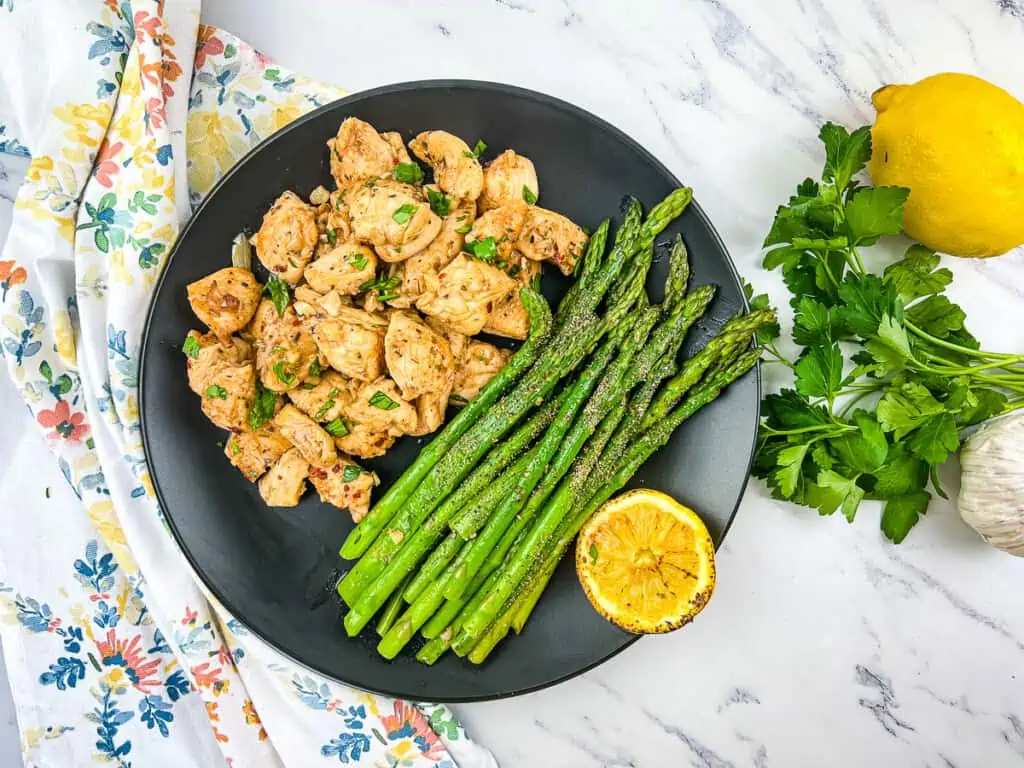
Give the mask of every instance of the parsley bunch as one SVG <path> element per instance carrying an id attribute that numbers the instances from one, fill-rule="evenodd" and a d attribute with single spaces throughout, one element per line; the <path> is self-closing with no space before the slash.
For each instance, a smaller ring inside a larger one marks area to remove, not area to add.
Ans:
<path id="1" fill-rule="evenodd" d="M 765 397 L 754 473 L 765 479 L 776 497 L 817 508 L 823 516 L 839 510 L 852 522 L 862 499 L 883 500 L 882 532 L 899 544 L 928 508 L 932 490 L 945 498 L 936 470 L 959 446 L 961 429 L 1024 406 L 1024 356 L 985 352 L 965 327 L 965 312 L 943 295 L 953 276 L 933 251 L 916 244 L 880 275 L 866 271 L 859 249 L 874 245 L 882 235 L 900 235 L 907 188 L 863 186 L 854 178 L 871 157 L 871 138 L 868 126 L 852 132 L 828 122 L 819 133 L 827 156 L 820 183 L 807 178 L 777 214 L 765 241 L 765 268 L 782 270 L 794 313 L 793 341 L 802 349 L 794 361 L 778 350 L 772 337 L 760 339 L 770 359 L 793 370 L 794 386 Z M 768 303 L 764 295 L 751 299 L 755 306 Z"/>

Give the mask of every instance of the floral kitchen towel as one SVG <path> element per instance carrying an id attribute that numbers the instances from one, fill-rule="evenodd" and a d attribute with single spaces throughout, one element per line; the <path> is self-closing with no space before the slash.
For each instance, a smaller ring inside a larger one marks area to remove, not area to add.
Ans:
<path id="1" fill-rule="evenodd" d="M 226 32 L 199 25 L 200 0 L 0 0 L 0 151 L 31 157 L 0 264 L 0 346 L 10 374 L 48 440 L 81 508 L 0 510 L 0 634 L 15 698 L 27 766 L 77 766 L 99 761 L 121 766 L 306 766 L 334 764 L 447 768 L 494 766 L 491 754 L 469 740 L 446 707 L 389 700 L 342 687 L 296 666 L 254 637 L 202 591 L 167 531 L 155 499 L 140 441 L 137 383 L 138 354 L 145 311 L 174 239 L 193 208 L 230 167 L 252 147 L 303 113 L 340 96 L 343 92 L 289 73 Z"/>

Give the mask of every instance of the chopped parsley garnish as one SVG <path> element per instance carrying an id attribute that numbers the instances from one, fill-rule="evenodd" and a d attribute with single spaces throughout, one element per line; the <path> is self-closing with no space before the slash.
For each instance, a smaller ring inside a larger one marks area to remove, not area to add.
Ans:
<path id="1" fill-rule="evenodd" d="M 363 469 L 356 465 L 346 465 L 343 471 L 342 477 L 342 481 L 346 483 L 352 482 L 362 474 Z"/>
<path id="2" fill-rule="evenodd" d="M 314 359 L 311 363 L 308 369 L 308 375 L 311 377 L 319 377 L 322 373 L 322 367 L 320 364 L 318 359 Z"/>
<path id="3" fill-rule="evenodd" d="M 478 259 L 485 262 L 489 263 L 494 261 L 497 255 L 497 245 L 493 237 L 486 237 L 484 239 L 465 244 L 464 249 Z"/>
<path id="4" fill-rule="evenodd" d="M 359 291 L 361 293 L 376 289 L 378 301 L 384 301 L 399 297 L 400 293 L 394 290 L 401 282 L 400 277 L 394 277 L 386 278 L 382 275 L 374 279 L 367 281 L 360 285 Z"/>
<path id="5" fill-rule="evenodd" d="M 524 201 L 528 204 L 532 205 L 537 202 L 537 198 L 536 194 L 525 185 L 523 185 L 522 190 L 522 196 Z"/>
<path id="6" fill-rule="evenodd" d="M 423 178 L 423 172 L 419 165 L 415 163 L 399 163 L 395 168 L 393 173 L 394 179 L 402 183 L 415 184 L 419 184 Z"/>
<path id="7" fill-rule="evenodd" d="M 349 430 L 341 418 L 337 418 L 327 423 L 323 428 L 327 433 L 333 437 L 343 437 L 349 434 Z"/>
<path id="8" fill-rule="evenodd" d="M 370 405 L 383 410 L 392 410 L 399 407 L 399 403 L 391 398 L 383 392 L 378 390 L 370 397 L 368 401 Z"/>
<path id="9" fill-rule="evenodd" d="M 197 359 L 201 346 L 195 336 L 189 334 L 186 338 L 182 346 L 183 353 L 190 358 Z"/>
<path id="10" fill-rule="evenodd" d="M 338 238 L 336 229 L 332 228 L 327 230 L 326 234 L 328 242 L 332 245 L 336 244 Z"/>
<path id="11" fill-rule="evenodd" d="M 289 387 L 295 380 L 294 365 L 281 361 L 274 364 L 272 369 L 278 380 Z"/>
<path id="12" fill-rule="evenodd" d="M 449 215 L 451 207 L 451 200 L 446 194 L 427 187 L 426 191 L 431 210 L 439 216 L 444 217 Z"/>
<path id="13" fill-rule="evenodd" d="M 348 255 L 346 259 L 352 266 L 358 270 L 362 270 L 367 266 L 368 260 L 362 253 L 356 252 Z"/>
<path id="14" fill-rule="evenodd" d="M 417 210 L 417 206 L 413 204 L 408 203 L 402 205 L 393 212 L 392 217 L 395 222 L 401 225 L 406 224 L 412 217 Z"/>
<path id="15" fill-rule="evenodd" d="M 238 455 L 241 451 L 241 449 L 237 442 L 230 442 L 230 448 L 232 455 Z"/>
<path id="16" fill-rule="evenodd" d="M 472 228 L 472 224 L 467 224 L 460 227 L 455 230 L 458 234 L 464 235 L 469 233 Z"/>
<path id="17" fill-rule="evenodd" d="M 249 413 L 248 419 L 248 423 L 251 429 L 256 430 L 260 428 L 263 424 L 274 417 L 277 400 L 276 395 L 271 391 L 266 389 L 257 381 L 257 394 Z"/>
<path id="18" fill-rule="evenodd" d="M 472 151 L 472 156 L 477 159 L 487 150 L 488 145 L 482 139 L 478 139 Z"/>
<path id="19" fill-rule="evenodd" d="M 262 291 L 262 295 L 269 297 L 276 309 L 279 317 L 283 316 L 287 308 L 289 301 L 289 287 L 287 283 L 279 278 L 272 275 L 268 280 Z"/>
<path id="20" fill-rule="evenodd" d="M 316 412 L 314 415 L 314 420 L 320 421 L 336 404 L 334 399 L 328 399 Z"/>
<path id="21" fill-rule="evenodd" d="M 303 390 L 310 390 L 315 389 L 317 385 L 307 381 L 301 384 L 300 387 Z"/>
<path id="22" fill-rule="evenodd" d="M 211 399 L 215 398 L 219 399 L 226 400 L 227 396 L 227 390 L 223 387 L 219 385 L 210 385 L 205 392 L 205 396 Z"/>

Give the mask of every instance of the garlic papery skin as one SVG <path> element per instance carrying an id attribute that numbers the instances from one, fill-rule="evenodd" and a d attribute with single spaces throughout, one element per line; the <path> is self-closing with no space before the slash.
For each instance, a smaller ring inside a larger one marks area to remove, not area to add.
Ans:
<path id="1" fill-rule="evenodd" d="M 1024 556 L 1024 413 L 1017 413 L 988 423 L 966 441 L 961 453 L 961 487 L 957 506 L 961 518 L 987 542 L 997 548 L 1017 556 Z"/>

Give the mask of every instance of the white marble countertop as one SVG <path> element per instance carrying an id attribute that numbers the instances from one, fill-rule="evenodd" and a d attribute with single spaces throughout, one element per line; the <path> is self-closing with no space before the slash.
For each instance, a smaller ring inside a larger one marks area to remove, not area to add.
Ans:
<path id="1" fill-rule="evenodd" d="M 912 766 L 951 767 L 1024 765 L 1024 561 L 988 549 L 962 524 L 951 504 L 937 503 L 900 548 L 885 543 L 878 530 L 876 505 L 865 504 L 855 525 L 770 500 L 760 484 L 753 481 L 720 556 L 716 598 L 693 626 L 671 636 L 645 639 L 600 668 L 552 689 L 512 700 L 456 707 L 471 733 L 494 751 L 502 766 L 574 766 Z M 911 81 L 941 70 L 977 73 L 1024 97 L 1024 3 L 1019 0 L 693 0 L 679 1 L 494 0 L 477 2 L 387 0 L 344 9 L 329 0 L 255 4 L 245 0 L 205 0 L 203 20 L 230 29 L 285 65 L 351 90 L 431 76 L 507 81 L 567 99 L 613 122 L 644 144 L 695 190 L 746 277 L 783 300 L 777 279 L 760 270 L 757 250 L 776 207 L 800 178 L 818 173 L 822 158 L 814 136 L 826 118 L 854 126 L 871 120 L 870 93 L 885 82 Z M 986 263 L 946 262 L 957 273 L 952 293 L 967 311 L 971 329 L 991 348 L 1024 351 L 1024 253 Z M 24 457 L 41 454 L 42 441 L 3 382 L 0 467 L 33 466 Z M 0 241 L 21 167 L 0 155 Z M 957 469 L 947 465 L 943 479 L 955 490 Z M 6 715 L 0 707 L 0 745 L 13 741 L 2 733 Z M 53 472 L 40 472 L 39 485 L 51 483 Z"/>

